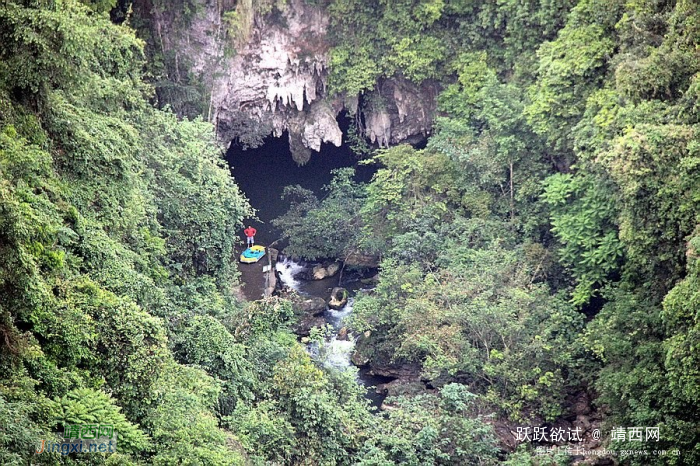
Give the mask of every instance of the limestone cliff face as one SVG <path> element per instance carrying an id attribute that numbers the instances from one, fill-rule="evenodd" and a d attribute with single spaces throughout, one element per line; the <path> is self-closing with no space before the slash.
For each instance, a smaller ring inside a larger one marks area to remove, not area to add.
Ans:
<path id="1" fill-rule="evenodd" d="M 328 17 L 321 8 L 307 4 L 302 0 L 289 0 L 281 13 L 266 16 L 256 15 L 246 40 L 234 48 L 228 35 L 224 12 L 236 8 L 233 0 L 198 0 L 200 7 L 185 30 L 177 32 L 175 13 L 162 12 L 152 7 L 144 13 L 150 15 L 154 35 L 164 50 L 182 57 L 181 62 L 211 91 L 209 118 L 216 126 L 219 138 L 226 143 L 254 128 L 259 132 L 280 136 L 287 130 L 295 160 L 301 163 L 307 161 L 311 150 L 319 151 L 323 142 L 341 145 L 343 136 L 335 117 L 344 109 L 354 113 L 358 108 L 358 96 L 328 96 L 326 90 L 329 58 Z M 366 136 L 370 141 L 383 147 L 390 145 L 424 138 L 430 129 L 435 108 L 436 86 L 427 84 L 419 87 L 403 79 L 381 81 L 377 90 L 362 97 L 364 105 L 359 105 Z"/>

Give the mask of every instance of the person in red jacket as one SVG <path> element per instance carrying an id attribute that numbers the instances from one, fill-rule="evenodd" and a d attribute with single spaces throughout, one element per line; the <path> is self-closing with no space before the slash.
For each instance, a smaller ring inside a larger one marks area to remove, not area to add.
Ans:
<path id="1" fill-rule="evenodd" d="M 257 230 L 251 226 L 249 225 L 244 231 L 247 241 L 247 246 L 250 247 L 254 245 L 254 237 L 257 232 Z"/>

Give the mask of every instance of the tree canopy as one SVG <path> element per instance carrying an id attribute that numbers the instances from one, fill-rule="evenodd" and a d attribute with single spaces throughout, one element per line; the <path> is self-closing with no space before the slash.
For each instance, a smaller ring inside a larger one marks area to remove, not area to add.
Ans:
<path id="1" fill-rule="evenodd" d="M 629 465 L 700 464 L 699 397 L 700 236 L 699 7 L 693 0 L 464 1 L 420 0 L 383 1 L 325 0 L 314 2 L 329 14 L 329 98 L 369 93 L 387 79 L 434 83 L 440 91 L 433 131 L 424 146 L 399 145 L 361 155 L 377 169 L 370 183 L 355 182 L 352 169 L 339 169 L 320 197 L 296 185 L 284 191 L 290 210 L 274 222 L 290 240 L 288 253 L 309 259 L 344 259 L 357 252 L 380 258 L 376 288 L 356 295 L 350 327 L 357 334 L 356 357 L 375 369 L 411 368 L 411 380 L 391 385 L 382 415 L 371 410 L 353 370 L 342 372 L 324 366 L 296 339 L 293 302 L 276 296 L 246 303 L 237 295 L 236 233 L 253 210 L 230 175 L 212 125 L 203 120 L 199 86 L 190 75 L 169 91 L 187 94 L 174 109 L 156 107 L 168 90 L 152 72 L 170 66 L 169 57 L 150 56 L 128 20 L 130 2 L 65 0 L 7 0 L 0 8 L 0 464 L 364 464 L 568 464 L 567 454 L 537 454 L 535 441 L 515 448 L 510 428 L 575 425 L 591 440 L 591 422 L 603 429 L 602 446 L 617 452 L 616 460 Z M 55 442 L 66 424 L 110 422 L 119 433 L 119 451 L 109 455 L 34 453 L 40 441 Z M 250 1 L 228 5 L 231 34 L 246 35 L 257 20 L 291 6 L 292 2 Z M 613 427 L 659 427 L 660 439 L 622 442 L 607 435 Z M 202 10 L 200 0 L 177 1 L 182 26 Z M 625 455 L 629 449 L 680 451 L 679 456 Z M 591 409 L 600 417 L 584 423 Z"/>

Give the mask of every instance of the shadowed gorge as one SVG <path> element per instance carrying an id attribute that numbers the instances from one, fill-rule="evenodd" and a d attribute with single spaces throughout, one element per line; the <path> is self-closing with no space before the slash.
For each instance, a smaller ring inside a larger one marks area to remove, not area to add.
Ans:
<path id="1" fill-rule="evenodd" d="M 323 144 L 319 153 L 314 152 L 306 164 L 301 165 L 294 161 L 289 146 L 287 133 L 278 138 L 270 136 L 264 140 L 262 145 L 256 148 L 243 149 L 239 143 L 232 143 L 226 153 L 226 159 L 230 166 L 232 175 L 244 195 L 248 198 L 260 221 L 246 220 L 258 230 L 259 239 L 264 245 L 281 238 L 281 232 L 272 225 L 272 220 L 286 213 L 290 201 L 282 199 L 285 186 L 299 185 L 314 192 L 318 196 L 324 196 L 322 188 L 332 181 L 332 170 L 344 167 L 356 167 L 356 180 L 363 182 L 369 181 L 375 168 L 368 166 L 357 166 L 359 159 L 345 143 L 339 147 L 329 144 Z M 347 120 L 342 120 L 340 127 L 347 131 L 348 125 Z"/>
<path id="2" fill-rule="evenodd" d="M 442 1 L 285 0 L 6 0 L 0 3 L 0 464 L 51 466 L 177 465 L 696 466 L 700 462 L 700 6 L 693 0 Z M 256 243 L 270 248 L 244 249 L 243 229 L 257 227 Z"/>

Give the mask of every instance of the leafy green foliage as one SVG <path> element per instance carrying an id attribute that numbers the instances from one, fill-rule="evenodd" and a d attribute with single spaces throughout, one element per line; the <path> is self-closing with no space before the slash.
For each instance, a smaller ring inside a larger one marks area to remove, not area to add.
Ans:
<path id="1" fill-rule="evenodd" d="M 457 464 L 479 464 L 484 465 L 497 464 L 497 450 L 493 430 L 486 420 L 475 414 L 475 395 L 469 392 L 466 386 L 454 383 L 443 386 L 438 395 L 421 395 L 414 397 L 400 397 L 386 400 L 392 405 L 386 423 L 393 427 L 391 431 L 384 435 L 366 442 L 363 446 L 361 465 L 392 464 L 407 464 L 411 465 L 434 464 L 438 465 Z"/>
<path id="2" fill-rule="evenodd" d="M 613 413 L 610 417 L 609 424 L 641 424 L 659 426 L 665 433 L 661 444 L 654 442 L 657 448 L 671 447 L 668 442 L 672 437 L 676 445 L 687 442 L 680 433 L 688 425 L 677 418 L 674 399 L 669 392 L 663 369 L 664 357 L 662 344 L 663 336 L 663 326 L 659 308 L 628 292 L 616 291 L 610 303 L 606 305 L 586 329 L 585 343 L 604 363 L 596 381 L 596 386 L 601 394 L 599 401 L 609 406 Z M 623 448 L 618 443 L 615 448 Z"/>
<path id="3" fill-rule="evenodd" d="M 210 125 L 199 120 L 178 122 L 172 114 L 154 113 L 145 123 L 147 130 L 144 149 L 147 154 L 159 153 L 161 157 L 148 157 L 148 169 L 153 179 L 155 188 L 153 194 L 158 211 L 158 217 L 166 243 L 170 269 L 185 280 L 191 277 L 212 277 L 220 290 L 226 290 L 230 282 L 236 279 L 237 271 L 232 267 L 237 230 L 244 217 L 252 215 L 252 211 L 228 172 L 221 158 L 221 152 L 217 151 Z"/>
<path id="4" fill-rule="evenodd" d="M 329 6 L 335 51 L 345 50 L 347 56 L 330 68 L 340 92 L 365 93 L 383 79 L 401 75 L 417 83 L 436 78 L 444 87 L 438 99 L 436 130 L 423 151 L 397 146 L 372 157 L 382 165 L 367 188 L 361 211 L 363 233 L 359 245 L 384 257 L 377 291 L 356 301 L 354 327 L 370 333 L 358 343 L 361 355 L 379 368 L 416 363 L 433 385 L 464 381 L 485 401 L 516 418 L 526 412 L 552 420 L 566 409 L 562 393 L 593 384 L 614 425 L 658 425 L 667 430 L 667 444 L 687 445 L 688 457 L 672 460 L 693 465 L 698 433 L 689 423 L 696 414 L 697 359 L 692 355 L 697 335 L 695 304 L 698 206 L 697 107 L 698 88 L 697 7 L 692 2 L 612 1 L 583 0 L 576 2 L 402 2 L 392 5 L 392 18 L 386 17 L 384 4 L 337 0 Z M 424 57 L 418 35 L 427 43 L 436 39 L 447 45 Z M 365 452 L 378 464 L 390 461 L 375 444 Z M 538 462 L 525 450 L 511 456 L 511 464 Z M 351 63 L 349 50 L 361 49 L 362 63 Z M 663 458 L 627 460 L 663 464 Z M 592 319 L 588 324 L 572 304 Z M 513 358 L 513 354 L 538 356 Z"/>
<path id="5" fill-rule="evenodd" d="M 321 201 L 310 191 L 299 186 L 289 186 L 284 189 L 283 199 L 289 199 L 290 209 L 285 215 L 273 220 L 273 224 L 283 230 L 283 236 L 289 240 L 289 245 L 285 250 L 290 254 L 312 260 L 335 257 L 344 257 L 357 247 L 360 225 L 358 212 L 365 196 L 364 188 L 353 180 L 354 170 L 349 168 L 335 170 L 332 182 L 323 188 L 327 193 Z"/>
<path id="6" fill-rule="evenodd" d="M 154 393 L 156 397 L 152 408 L 144 422 L 150 427 L 152 437 L 157 441 L 158 448 L 150 461 L 154 464 L 170 464 L 181 461 L 185 463 L 221 465 L 239 465 L 244 464 L 243 454 L 231 433 L 219 428 L 217 416 L 214 411 L 221 388 L 213 379 L 200 369 L 173 364 L 164 372 Z"/>
<path id="7" fill-rule="evenodd" d="M 616 26 L 624 41 L 624 49 L 615 70 L 615 86 L 625 95 L 638 102 L 648 99 L 672 99 L 680 97 L 686 90 L 699 65 L 697 53 L 693 49 L 693 36 L 697 37 L 699 31 L 696 18 L 697 8 L 689 2 L 676 2 L 666 5 L 653 5 L 645 1 L 628 4 L 628 9 Z M 665 34 L 664 40 L 659 41 L 659 34 Z"/>
<path id="8" fill-rule="evenodd" d="M 411 254 L 409 250 L 405 251 L 407 260 L 423 259 L 429 261 L 433 259 L 440 240 L 439 233 L 440 225 L 452 217 L 451 202 L 459 205 L 460 195 L 458 184 L 459 174 L 451 160 L 443 155 L 424 151 L 417 151 L 405 144 L 378 153 L 373 160 L 385 166 L 377 171 L 367 189 L 367 199 L 361 210 L 364 228 L 361 246 L 367 249 L 379 252 L 392 250 L 401 256 L 402 246 L 413 241 L 412 249 L 417 249 L 416 254 Z M 417 241 L 416 234 L 423 240 Z"/>
<path id="9" fill-rule="evenodd" d="M 105 21 L 95 21 L 84 5 L 75 1 L 61 1 L 56 5 L 44 7 L 39 2 L 33 7 L 25 7 L 20 3 L 8 2 L 0 13 L 0 59 L 0 77 L 4 82 L 33 93 L 45 92 L 48 88 L 63 87 L 71 83 L 77 83 L 91 74 L 123 81 L 140 88 L 139 81 L 143 55 L 141 50 L 142 44 L 135 36 L 133 31 L 121 30 Z"/>
<path id="10" fill-rule="evenodd" d="M 247 400 L 252 398 L 251 387 L 253 377 L 251 364 L 245 358 L 246 354 L 243 345 L 234 342 L 234 338 L 224 326 L 216 319 L 210 316 L 195 316 L 181 332 L 174 338 L 175 342 L 176 353 L 182 362 L 197 365 L 206 369 L 208 373 L 222 380 L 224 388 L 224 392 L 219 402 L 219 410 L 224 415 L 228 415 L 233 409 L 238 400 Z"/>
<path id="11" fill-rule="evenodd" d="M 51 436 L 41 430 L 40 426 L 31 418 L 37 408 L 35 404 L 24 401 L 20 402 L 7 401 L 3 396 L 0 396 L 0 418 L 3 419 L 4 427 L 0 435 L 0 460 L 2 464 L 10 466 L 23 464 L 23 456 L 38 445 L 42 439 L 51 440 Z"/>
<path id="12" fill-rule="evenodd" d="M 549 205 L 552 218 L 552 231 L 563 245 L 558 251 L 561 263 L 570 269 L 577 282 L 571 301 L 578 305 L 586 304 L 600 286 L 608 282 L 611 273 L 618 270 L 624 249 L 618 238 L 615 220 L 615 199 L 611 188 L 592 177 L 573 176 L 569 174 L 556 174 L 545 180 L 545 191 L 542 196 L 545 202 Z"/>
<path id="13" fill-rule="evenodd" d="M 294 428 L 288 419 L 280 416 L 275 403 L 272 401 L 259 403 L 255 408 L 242 404 L 238 406 L 230 418 L 231 427 L 237 432 L 244 447 L 250 451 L 256 451 L 265 452 L 270 461 L 281 462 L 288 461 L 294 453 L 296 446 L 294 439 Z"/>
<path id="14" fill-rule="evenodd" d="M 654 442 L 655 448 L 678 448 L 686 452 L 685 464 L 692 464 L 698 457 L 694 420 L 697 416 L 697 390 L 698 384 L 697 357 L 691 348 L 697 343 L 698 314 L 697 309 L 697 234 L 689 243 L 688 276 L 674 287 L 663 301 L 663 307 L 649 304 L 648 298 L 620 290 L 614 290 L 611 301 L 586 329 L 585 343 L 605 364 L 596 383 L 601 393 L 601 400 L 612 408 L 610 423 L 622 424 L 643 423 L 660 426 L 662 433 L 660 443 Z M 623 449 L 625 444 L 616 444 L 616 448 Z"/>
<path id="15" fill-rule="evenodd" d="M 414 267 L 384 263 L 393 272 L 384 274 L 374 296 L 363 297 L 356 302 L 353 325 L 389 336 L 394 353 L 392 357 L 421 363 L 424 376 L 438 383 L 450 381 L 473 380 L 472 388 L 478 387 L 486 399 L 516 419 L 525 412 L 552 419 L 560 414 L 567 385 L 576 383 L 576 379 L 567 380 L 566 372 L 573 378 L 576 364 L 574 359 L 581 353 L 574 343 L 577 333 L 582 327 L 582 317 L 557 296 L 548 295 L 546 288 L 535 284 L 537 269 L 518 258 L 524 254 L 509 253 L 497 247 L 480 250 L 464 248 L 452 244 L 440 261 L 447 266 L 438 273 L 430 273 L 424 276 Z"/>
<path id="16" fill-rule="evenodd" d="M 359 446 L 368 436 L 366 430 L 375 423 L 362 396 L 363 390 L 357 384 L 352 373 L 327 373 L 316 365 L 302 346 L 288 333 L 278 332 L 273 334 L 267 333 L 251 340 L 248 358 L 256 363 L 257 374 L 254 385 L 256 394 L 255 401 L 251 403 L 238 403 L 232 415 L 226 418 L 227 424 L 238 433 L 241 443 L 252 456 L 261 460 L 293 464 L 308 462 L 315 464 L 329 464 L 348 463 Z"/>
<path id="17" fill-rule="evenodd" d="M 222 163 L 211 126 L 199 119 L 183 120 L 147 104 L 152 92 L 143 81 L 144 45 L 127 25 L 118 28 L 105 19 L 106 2 L 5 1 L 0 16 L 0 418 L 11 421 L 0 431 L 0 462 L 10 464 L 265 464 L 565 464 L 565 457 L 535 458 L 527 447 L 508 455 L 498 448 L 492 422 L 544 424 L 570 415 L 569 398 L 590 388 L 605 411 L 606 426 L 660 426 L 661 440 L 638 448 L 683 450 L 682 457 L 629 458 L 629 464 L 698 464 L 698 242 L 699 180 L 697 6 L 691 1 L 616 0 L 459 2 L 334 0 L 323 3 L 330 15 L 330 93 L 367 94 L 388 78 L 441 87 L 435 131 L 424 150 L 400 145 L 372 155 L 379 168 L 370 184 L 357 184 L 350 169 L 338 171 L 323 197 L 290 187 L 291 210 L 279 219 L 293 254 L 309 258 L 344 257 L 353 252 L 377 253 L 382 259 L 378 287 L 356 299 L 352 327 L 362 333 L 357 349 L 375 368 L 414 368 L 435 391 L 390 399 L 386 416 L 372 416 L 352 371 L 331 371 L 310 356 L 288 330 L 295 318 L 290 303 L 277 297 L 243 305 L 236 300 L 235 237 L 241 220 L 252 212 Z M 119 424 L 128 454 L 89 458 L 30 456 L 37 439 L 49 439 L 59 423 L 99 419 Z M 150 55 L 158 103 L 171 102 L 178 115 L 202 114 L 206 93 L 177 50 Z M 231 32 L 245 37 L 255 15 L 289 7 L 266 0 L 238 2 Z M 203 10 L 201 1 L 182 0 L 173 5 L 156 0 L 153 8 L 174 7 L 181 29 Z M 234 130 L 241 143 L 255 145 L 266 130 L 242 121 Z M 364 105 L 382 105 L 373 93 Z"/>
<path id="18" fill-rule="evenodd" d="M 700 249 L 700 241 L 697 230 L 688 245 L 688 275 L 673 288 L 666 296 L 663 302 L 662 318 L 666 327 L 666 334 L 670 336 L 665 340 L 664 345 L 666 353 L 665 365 L 668 372 L 667 376 L 674 399 L 688 407 L 697 406 L 699 374 L 698 354 L 694 349 L 698 345 L 700 318 L 698 300 L 700 296 L 700 257 L 697 253 Z"/>
<path id="19" fill-rule="evenodd" d="M 697 142 L 698 126 L 667 124 L 638 124 L 614 140 L 614 145 L 599 157 L 600 163 L 619 187 L 622 201 L 626 208 L 619 215 L 620 237 L 625 244 L 630 262 L 629 273 L 636 281 L 641 282 L 653 279 L 657 282 L 658 296 L 662 296 L 683 273 L 684 240 L 692 233 L 697 223 L 697 213 L 700 208 L 697 188 L 700 184 L 700 147 Z"/>
<path id="20" fill-rule="evenodd" d="M 429 79 L 451 80 L 451 62 L 459 57 L 462 51 L 474 52 L 487 51 L 501 72 L 522 61 L 531 61 L 537 46 L 544 40 L 552 38 L 561 25 L 573 1 L 547 3 L 511 1 L 472 3 L 474 2 L 446 2 L 442 0 L 404 0 L 397 2 L 368 2 L 360 0 L 333 0 L 328 2 L 327 9 L 330 15 L 331 59 L 331 73 L 329 80 L 331 92 L 345 93 L 353 95 L 372 91 L 381 79 L 400 75 L 417 84 Z"/>
<path id="21" fill-rule="evenodd" d="M 622 1 L 602 2 L 592 0 L 581 2 L 573 9 L 566 26 L 560 31 L 556 40 L 542 45 L 538 51 L 539 64 L 537 81 L 530 89 L 531 104 L 526 108 L 526 115 L 535 132 L 546 136 L 549 143 L 556 153 L 565 158 L 570 156 L 572 142 L 569 135 L 573 126 L 583 114 L 587 98 L 594 89 L 601 84 L 604 76 L 604 68 L 614 49 L 615 43 L 609 36 L 606 29 L 614 26 Z"/>
<path id="22" fill-rule="evenodd" d="M 120 452 L 136 452 L 146 449 L 148 444 L 148 438 L 138 427 L 129 422 L 114 403 L 110 396 L 103 392 L 88 388 L 84 388 L 71 391 L 61 398 L 56 400 L 48 406 L 55 421 L 63 427 L 76 424 L 82 425 L 89 424 L 111 424 L 117 432 Z"/>
<path id="23" fill-rule="evenodd" d="M 474 216 L 485 217 L 493 213 L 510 217 L 511 222 L 522 223 L 522 227 L 531 230 L 538 228 L 543 221 L 536 205 L 536 198 L 540 191 L 539 181 L 547 171 L 544 159 L 536 153 L 544 150 L 542 142 L 527 125 L 524 115 L 525 99 L 523 91 L 513 84 L 500 84 L 495 70 L 488 65 L 487 56 L 484 52 L 463 54 L 453 63 L 458 73 L 458 81 L 445 89 L 438 98 L 439 108 L 445 114 L 437 119 L 437 134 L 430 139 L 429 148 L 446 155 L 457 164 L 464 179 L 459 185 L 464 191 L 461 204 Z"/>
<path id="24" fill-rule="evenodd" d="M 242 461 L 218 423 L 219 384 L 200 370 L 187 371 L 172 358 L 167 330 L 178 326 L 148 313 L 168 314 L 165 310 L 176 309 L 172 317 L 196 313 L 193 303 L 214 302 L 201 314 L 231 315 L 235 309 L 229 286 L 237 275 L 231 265 L 233 237 L 230 233 L 250 210 L 213 148 L 212 127 L 201 122 L 181 122 L 168 113 L 156 111 L 144 99 L 141 44 L 130 29 L 116 27 L 72 0 L 54 4 L 9 2 L 0 13 L 1 33 L 0 44 L 0 225 L 0 265 L 2 356 L 0 386 L 10 414 L 19 424 L 3 441 L 3 462 L 26 462 L 34 449 L 26 447 L 30 439 L 51 438 L 48 432 L 60 423 L 97 420 L 118 423 L 125 450 L 135 460 L 151 463 L 181 461 L 228 464 Z M 188 419 L 202 419 L 199 432 L 213 437 L 204 447 L 192 449 Z M 193 221 L 207 224 L 205 234 L 187 216 L 198 212 L 204 216 Z M 186 204 L 191 198 L 211 207 L 211 211 Z M 108 462 L 131 462 L 127 455 L 113 455 Z M 176 305 L 174 300 L 186 289 L 189 298 Z M 39 461 L 52 462 L 52 454 Z"/>
<path id="25" fill-rule="evenodd" d="M 292 349 L 286 359 L 279 362 L 274 368 L 272 391 L 280 398 L 280 408 L 289 413 L 292 423 L 296 428 L 297 450 L 289 460 L 293 463 L 301 462 L 305 458 L 316 458 L 319 463 L 334 463 L 347 461 L 348 442 L 355 440 L 353 435 L 346 435 L 359 427 L 351 416 L 351 412 L 334 406 L 333 399 L 338 396 L 332 390 L 322 371 L 314 365 L 308 355 L 303 349 L 297 347 Z"/>
<path id="26" fill-rule="evenodd" d="M 330 64 L 334 70 L 340 70 L 329 77 L 329 85 L 332 90 L 345 91 L 351 94 L 358 94 L 364 91 L 373 89 L 378 78 L 380 68 L 377 63 L 370 58 L 367 46 L 358 48 L 352 48 L 340 46 L 335 48 L 331 51 Z"/>

